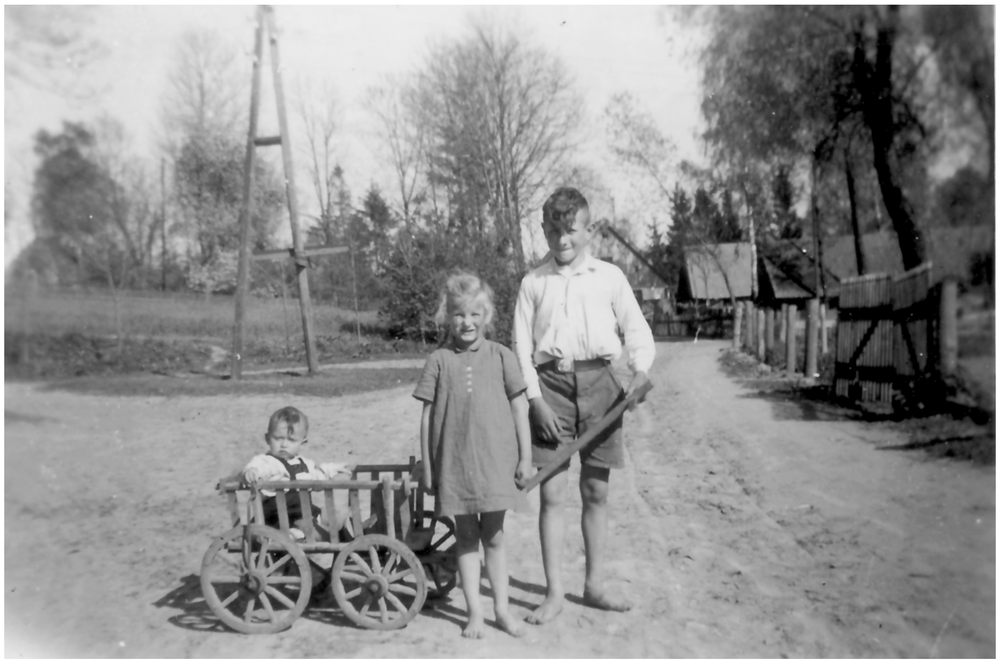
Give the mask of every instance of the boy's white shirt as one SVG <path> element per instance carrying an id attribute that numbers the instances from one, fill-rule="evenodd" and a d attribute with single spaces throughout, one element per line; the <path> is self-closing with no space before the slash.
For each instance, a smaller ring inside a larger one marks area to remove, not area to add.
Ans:
<path id="1" fill-rule="evenodd" d="M 655 345 L 652 333 L 628 282 L 621 270 L 612 264 L 592 257 L 589 252 L 576 268 L 560 267 L 552 257 L 523 277 L 516 304 L 514 327 L 514 349 L 527 386 L 526 397 L 531 399 L 541 395 L 535 366 L 552 360 L 618 359 L 623 347 L 614 328 L 616 321 L 624 334 L 630 370 L 648 372 L 655 356 Z"/>
<path id="2" fill-rule="evenodd" d="M 280 460 L 270 454 L 264 453 L 253 457 L 242 470 L 240 474 L 244 474 L 251 469 L 256 470 L 261 481 L 286 481 L 291 479 L 287 470 Z M 293 465 L 303 461 L 307 468 L 306 472 L 297 474 L 297 480 L 320 480 L 333 479 L 337 474 L 348 473 L 347 464 L 331 462 L 318 464 L 307 458 L 299 456 L 286 461 Z M 272 495 L 274 491 L 261 491 L 267 495 Z"/>

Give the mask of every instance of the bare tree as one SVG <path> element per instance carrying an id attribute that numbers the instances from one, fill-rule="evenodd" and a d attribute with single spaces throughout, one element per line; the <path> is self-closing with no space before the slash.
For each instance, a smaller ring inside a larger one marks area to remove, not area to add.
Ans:
<path id="1" fill-rule="evenodd" d="M 398 191 L 400 210 L 405 227 L 409 228 L 415 204 L 424 197 L 427 141 L 426 124 L 418 121 L 417 92 L 411 82 L 394 77 L 386 77 L 382 84 L 369 88 L 366 99 L 366 107 L 376 118 L 378 127 L 377 134 L 379 141 L 388 151 L 392 164 Z"/>
<path id="2" fill-rule="evenodd" d="M 546 51 L 522 41 L 510 27 L 490 25 L 483 21 L 473 24 L 470 37 L 435 48 L 419 73 L 417 88 L 421 121 L 427 129 L 429 177 L 447 187 L 452 219 L 478 235 L 491 226 L 502 245 L 508 246 L 518 270 L 523 271 L 525 262 L 522 240 L 522 223 L 531 208 L 539 203 L 539 192 L 550 185 L 573 146 L 573 137 L 582 116 L 582 102 L 561 62 Z"/>
<path id="3" fill-rule="evenodd" d="M 303 127 L 306 141 L 304 152 L 308 166 L 309 175 L 319 212 L 318 216 L 321 222 L 334 218 L 337 204 L 337 196 L 339 168 L 336 162 L 334 137 L 338 127 L 338 114 L 339 106 L 333 85 L 328 81 L 318 84 L 309 80 L 297 82 L 293 105 Z"/>
<path id="4" fill-rule="evenodd" d="M 249 67 L 239 61 L 240 51 L 216 32 L 209 30 L 193 30 L 183 34 L 176 45 L 173 65 L 169 73 L 167 94 L 164 100 L 162 116 L 168 147 L 175 147 L 187 137 L 213 135 L 239 135 L 245 124 L 249 94 Z"/>

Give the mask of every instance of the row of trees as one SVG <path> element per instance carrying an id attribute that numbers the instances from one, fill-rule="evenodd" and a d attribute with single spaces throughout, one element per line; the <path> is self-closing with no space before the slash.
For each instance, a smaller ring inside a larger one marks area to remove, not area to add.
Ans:
<path id="1" fill-rule="evenodd" d="M 688 12 L 684 20 L 704 27 L 709 35 L 702 55 L 704 95 L 702 109 L 708 125 L 704 138 L 711 150 L 713 174 L 729 182 L 741 193 L 747 217 L 760 228 L 759 218 L 768 206 L 769 182 L 781 170 L 795 172 L 807 193 L 811 233 L 818 238 L 825 228 L 840 232 L 844 218 L 857 239 L 866 230 L 865 219 L 887 216 L 899 240 L 904 266 L 911 269 L 925 259 L 924 228 L 939 221 L 930 215 L 952 206 L 932 202 L 928 164 L 942 153 L 956 154 L 956 136 L 973 154 L 970 164 L 981 173 L 977 198 L 990 201 L 977 209 L 990 215 L 977 221 L 992 222 L 993 166 L 995 151 L 993 95 L 993 9 L 984 7 L 757 7 L 709 7 Z M 960 171 L 949 189 L 967 187 L 975 170 Z M 864 269 L 858 244 L 859 265 Z"/>
<path id="2" fill-rule="evenodd" d="M 308 173 L 306 244 L 347 245 L 349 253 L 314 261 L 312 273 L 317 295 L 341 303 L 397 300 L 397 295 L 418 288 L 424 295 L 387 308 L 390 324 L 397 332 L 426 337 L 433 333 L 430 304 L 418 313 L 405 311 L 413 302 L 433 299 L 441 275 L 456 266 L 474 266 L 492 279 L 502 307 L 512 308 L 515 285 L 528 264 L 523 231 L 542 194 L 572 176 L 571 151 L 584 108 L 563 65 L 549 53 L 519 38 L 512 28 L 474 22 L 466 37 L 434 47 L 412 71 L 370 88 L 366 102 L 395 181 L 387 196 L 373 183 L 356 205 L 337 155 L 341 133 L 336 97 L 329 86 L 303 82 L 292 100 L 300 167 Z M 38 163 L 31 205 L 37 241 L 21 262 L 61 283 L 100 281 L 114 288 L 185 287 L 206 292 L 230 291 L 234 286 L 249 81 L 249 63 L 218 33 L 190 32 L 178 43 L 157 133 L 164 157 L 155 161 L 139 159 L 120 123 L 108 116 L 93 124 L 65 123 L 61 132 L 39 131 L 34 140 Z M 280 171 L 264 159 L 257 159 L 251 240 L 254 250 L 285 243 L 279 234 L 285 201 Z M 276 293 L 284 288 L 287 272 L 281 264 L 254 264 L 254 288 Z"/>
<path id="3" fill-rule="evenodd" d="M 605 109 L 609 145 L 620 166 L 652 184 L 655 192 L 646 205 L 669 214 L 669 228 L 650 227 L 649 258 L 669 275 L 677 275 L 683 246 L 745 239 L 795 272 L 796 240 L 852 229 L 857 237 L 884 216 L 895 227 L 907 267 L 925 256 L 921 230 L 932 210 L 956 224 L 975 214 L 992 214 L 993 136 L 992 11 L 984 8 L 781 7 L 705 7 L 678 11 L 682 24 L 699 26 L 707 38 L 702 54 L 707 166 L 680 162 L 669 139 L 628 93 L 615 96 Z M 516 29 L 479 20 L 464 37 L 433 47 L 413 69 L 372 86 L 365 100 L 392 183 L 383 190 L 372 184 L 355 205 L 336 152 L 342 135 L 336 98 L 328 85 L 303 82 L 293 100 L 299 161 L 309 175 L 307 244 L 345 245 L 350 252 L 314 263 L 315 293 L 338 302 L 382 300 L 390 326 L 398 333 L 429 338 L 436 289 L 442 275 L 455 266 L 472 266 L 493 282 L 502 315 L 511 307 L 518 280 L 529 265 L 525 232 L 545 193 L 560 183 L 599 184 L 593 173 L 573 160 L 583 116 L 582 100 L 560 60 L 516 35 Z M 250 64 L 217 34 L 196 31 L 179 42 L 158 133 L 165 158 L 153 164 L 136 157 L 120 124 L 107 117 L 91 125 L 65 124 L 61 133 L 38 132 L 33 215 L 45 249 L 60 256 L 60 279 L 99 279 L 116 286 L 188 287 L 208 292 L 233 288 Z M 279 170 L 258 159 L 252 228 L 254 249 L 278 245 L 285 198 Z M 937 153 L 954 149 L 958 136 L 975 157 L 929 200 L 927 164 Z M 277 294 L 288 276 L 280 263 L 254 267 L 255 287 Z M 988 186 L 989 204 L 977 192 Z"/>

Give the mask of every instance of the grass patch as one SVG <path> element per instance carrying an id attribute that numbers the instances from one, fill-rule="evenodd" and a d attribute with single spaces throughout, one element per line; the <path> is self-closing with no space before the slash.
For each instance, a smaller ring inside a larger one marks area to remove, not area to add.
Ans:
<path id="1" fill-rule="evenodd" d="M 119 300 L 124 337 L 170 338 L 231 341 L 235 304 L 233 296 L 186 293 L 163 293 L 155 291 L 131 291 L 123 293 Z M 27 298 L 9 288 L 5 299 L 6 331 L 17 331 L 32 334 L 39 332 L 57 335 L 73 333 L 88 337 L 115 336 L 114 299 L 105 291 L 43 291 Z M 298 299 L 266 298 L 251 296 L 247 298 L 244 326 L 244 339 L 248 343 L 288 342 L 295 346 L 302 338 Z M 313 323 L 317 334 L 340 334 L 354 331 L 356 320 L 368 329 L 378 326 L 378 315 L 375 311 L 360 312 L 356 317 L 353 311 L 313 301 Z"/>
<path id="2" fill-rule="evenodd" d="M 279 394 L 293 396 L 335 397 L 414 385 L 420 376 L 421 368 L 387 368 L 379 369 L 353 368 L 325 371 L 314 377 L 292 373 L 286 373 L 246 376 L 240 381 L 206 375 L 191 374 L 186 376 L 141 374 L 87 376 L 54 380 L 45 383 L 42 389 L 50 391 L 67 391 L 76 393 L 118 397 L 126 396 L 201 397 L 206 396 Z"/>

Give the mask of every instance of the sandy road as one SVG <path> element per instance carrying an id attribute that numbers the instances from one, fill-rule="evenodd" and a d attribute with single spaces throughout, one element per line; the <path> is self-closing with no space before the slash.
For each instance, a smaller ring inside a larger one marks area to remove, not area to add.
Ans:
<path id="1" fill-rule="evenodd" d="M 184 398 L 82 396 L 8 384 L 5 400 L 5 654 L 112 657 L 755 657 L 876 656 L 992 657 L 995 653 L 995 471 L 882 448 L 901 443 L 899 435 L 882 426 L 831 418 L 830 412 L 757 394 L 721 374 L 717 361 L 723 343 L 659 344 L 650 399 L 627 419 L 628 468 L 613 475 L 609 572 L 637 606 L 629 614 L 605 614 L 582 607 L 583 541 L 572 517 L 566 547 L 567 606 L 559 619 L 516 640 L 496 631 L 477 643 L 457 637 L 465 606 L 460 592 L 428 608 L 402 631 L 383 633 L 356 629 L 328 601 L 319 603 L 283 634 L 249 637 L 221 630 L 201 600 L 196 574 L 209 538 L 225 529 L 224 510 L 211 488 L 215 479 L 258 450 L 261 424 L 284 396 Z M 314 458 L 379 462 L 404 461 L 415 448 L 419 408 L 408 387 L 335 399 L 297 398 L 294 402 L 311 416 L 310 453 Z M 507 516 L 513 610 L 523 615 L 540 600 L 543 580 L 536 534 L 537 491 L 527 512 Z"/>

